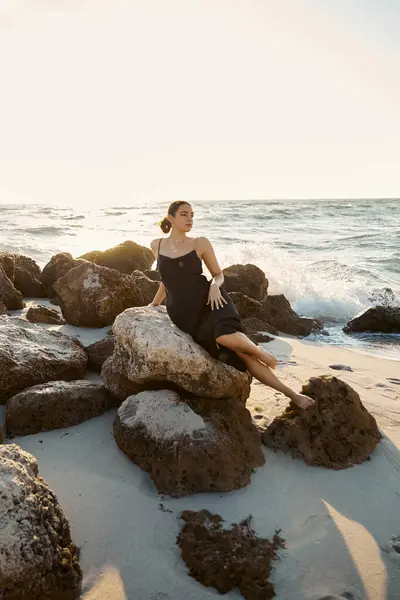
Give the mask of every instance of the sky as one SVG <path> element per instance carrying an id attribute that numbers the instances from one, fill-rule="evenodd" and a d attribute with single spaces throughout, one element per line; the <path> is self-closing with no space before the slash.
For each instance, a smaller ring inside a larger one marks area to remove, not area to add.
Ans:
<path id="1" fill-rule="evenodd" d="M 195 200 L 313 198 L 400 197 L 400 2 L 394 0 L 196 0 L 0 0 L 0 202 L 41 202 L 71 205 L 116 205 L 182 199 Z"/>

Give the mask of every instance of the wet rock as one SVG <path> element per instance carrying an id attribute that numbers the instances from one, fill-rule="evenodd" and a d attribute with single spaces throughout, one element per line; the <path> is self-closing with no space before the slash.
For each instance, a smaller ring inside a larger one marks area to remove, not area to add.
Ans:
<path id="1" fill-rule="evenodd" d="M 7 308 L 1 301 L 0 304 L 0 316 L 2 315 L 6 315 L 7 313 Z"/>
<path id="2" fill-rule="evenodd" d="M 114 247 L 99 253 L 95 257 L 93 261 L 95 264 L 107 267 L 118 271 L 123 274 L 131 274 L 136 270 L 142 271 L 150 268 L 154 261 L 154 255 L 150 249 L 137 244 L 132 241 L 126 241 Z"/>
<path id="3" fill-rule="evenodd" d="M 84 348 L 88 356 L 88 362 L 87 369 L 100 373 L 103 365 L 106 359 L 110 357 L 113 353 L 114 349 L 114 336 L 110 336 L 92 344 Z"/>
<path id="4" fill-rule="evenodd" d="M 400 307 L 377 306 L 367 310 L 358 316 L 349 321 L 343 329 L 344 333 L 363 332 L 399 333 L 400 333 Z"/>
<path id="5" fill-rule="evenodd" d="M 334 370 L 340 370 L 344 371 L 353 372 L 353 370 L 350 366 L 346 365 L 338 364 L 333 364 L 328 367 Z"/>
<path id="6" fill-rule="evenodd" d="M 147 269 L 143 271 L 146 276 L 151 280 L 160 282 L 161 280 L 161 276 L 158 270 Z"/>
<path id="7" fill-rule="evenodd" d="M 274 338 L 265 334 L 259 333 L 253 333 L 255 334 L 250 334 L 249 337 L 253 342 L 257 344 L 270 342 L 274 340 Z"/>
<path id="8" fill-rule="evenodd" d="M 56 281 L 68 273 L 68 271 L 86 262 L 86 261 L 79 259 L 73 259 L 72 255 L 68 253 L 59 253 L 51 258 L 44 268 L 41 275 L 41 279 L 43 286 L 44 292 L 48 298 L 52 298 L 56 295 L 53 286 Z"/>
<path id="9" fill-rule="evenodd" d="M 159 492 L 178 497 L 198 492 L 215 491 L 224 492 L 249 485 L 252 469 L 264 464 L 260 435 L 252 422 L 250 413 L 241 402 L 227 399 L 198 398 L 168 390 L 144 391 L 128 397 L 119 409 L 114 425 L 114 437 L 121 450 L 151 476 Z"/>
<path id="10" fill-rule="evenodd" d="M 256 266 L 251 264 L 242 265 L 238 264 L 235 264 L 223 270 L 224 280 L 224 287 L 229 292 L 239 292 L 260 302 L 267 294 L 268 286 L 268 281 L 263 271 Z"/>
<path id="11" fill-rule="evenodd" d="M 10 310 L 15 310 L 20 309 L 24 307 L 24 303 L 22 295 L 14 286 L 12 282 L 8 277 L 3 269 L 0 266 L 0 301 Z"/>
<path id="12" fill-rule="evenodd" d="M 0 488 L 1 492 L 0 515 L 1 530 L 0 543 L 0 599 L 5 600 L 77 600 L 80 596 L 82 576 L 78 561 L 77 549 L 71 539 L 69 525 L 56 497 L 42 478 L 38 476 L 38 465 L 36 459 L 16 445 L 0 445 Z"/>
<path id="13" fill-rule="evenodd" d="M 307 464 L 342 470 L 365 461 L 373 451 L 381 438 L 375 419 L 364 407 L 358 394 L 346 383 L 334 377 L 324 376 L 311 378 L 307 384 L 303 385 L 302 392 L 317 401 L 314 406 L 306 410 L 298 409 L 293 403 L 278 417 L 274 420 L 264 433 L 263 440 L 268 447 L 288 453 L 295 458 L 303 459 Z"/>
<path id="14" fill-rule="evenodd" d="M 249 336 L 260 332 L 267 332 L 273 335 L 279 335 L 279 331 L 274 327 L 265 321 L 258 318 L 252 317 L 248 318 L 242 319 L 242 324 L 245 334 Z"/>
<path id="15" fill-rule="evenodd" d="M 256 317 L 260 313 L 261 307 L 261 303 L 254 299 L 240 292 L 232 292 L 229 294 L 237 309 L 242 320 L 243 319 L 247 318 Z"/>
<path id="16" fill-rule="evenodd" d="M 32 305 L 28 310 L 26 314 L 26 318 L 33 323 L 37 323 L 52 324 L 61 325 L 65 324 L 65 321 L 58 311 L 47 306 L 43 305 Z"/>
<path id="17" fill-rule="evenodd" d="M 251 376 L 246 372 L 241 372 L 232 367 L 214 359 L 187 334 L 176 327 L 170 320 L 164 307 L 143 307 L 128 309 L 117 317 L 113 326 L 115 341 L 114 354 L 103 364 L 102 377 L 106 387 L 116 396 L 125 401 L 127 390 L 131 394 L 147 389 L 175 387 L 197 395 L 215 398 L 236 398 L 244 401 L 249 397 Z"/>
<path id="18" fill-rule="evenodd" d="M 104 267 L 86 261 L 81 265 L 68 271 L 66 275 L 55 282 L 53 286 L 55 291 L 64 317 L 68 323 L 76 326 L 101 327 L 112 324 L 116 316 L 129 307 L 140 306 L 143 302 L 143 295 L 132 277 L 122 274 L 115 270 Z"/>
<path id="19" fill-rule="evenodd" d="M 307 336 L 313 331 L 323 330 L 323 323 L 319 320 L 299 316 L 291 307 L 289 302 L 283 294 L 268 296 L 262 301 L 262 309 L 258 316 L 270 323 L 280 331 L 291 335 L 302 336 Z"/>
<path id="20" fill-rule="evenodd" d="M 239 524 L 235 524 L 229 529 L 223 527 L 223 520 L 221 516 L 212 514 L 206 510 L 197 512 L 185 511 L 180 515 L 185 523 L 177 539 L 177 544 L 180 549 L 182 558 L 189 570 L 191 576 L 205 586 L 217 589 L 220 594 L 225 594 L 237 587 L 246 600 L 267 600 L 275 597 L 274 587 L 269 581 L 272 568 L 272 561 L 278 558 L 277 551 L 285 545 L 283 541 L 276 532 L 272 541 L 257 537 L 251 528 L 251 516 Z"/>
<path id="21" fill-rule="evenodd" d="M 87 358 L 86 354 L 79 343 L 67 336 L 58 332 L 47 331 L 41 327 L 30 323 L 22 318 L 4 316 L 0 318 L 0 404 L 12 396 L 27 388 L 40 383 L 57 380 L 68 380 L 81 379 L 86 371 Z"/>
<path id="22" fill-rule="evenodd" d="M 9 437 L 27 435 L 75 425 L 103 413 L 109 408 L 111 401 L 105 386 L 85 380 L 76 381 L 59 381 L 41 384 L 31 387 L 12 397 L 7 401 L 6 412 L 6 429 Z"/>
<path id="23" fill-rule="evenodd" d="M 24 297 L 44 297 L 44 291 L 41 279 L 41 269 L 34 260 L 26 256 L 18 254 L 14 254 L 15 270 L 13 282 L 16 289 L 21 292 Z"/>

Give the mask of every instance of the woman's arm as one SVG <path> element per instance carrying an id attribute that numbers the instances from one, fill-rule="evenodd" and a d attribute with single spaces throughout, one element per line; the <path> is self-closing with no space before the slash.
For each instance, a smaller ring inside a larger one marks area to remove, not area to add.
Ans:
<path id="1" fill-rule="evenodd" d="M 208 300 L 207 304 L 211 304 L 211 309 L 223 307 L 227 302 L 222 296 L 219 288 L 224 284 L 224 276 L 218 262 L 211 242 L 206 238 L 199 238 L 198 243 L 198 255 L 201 257 L 213 278 L 211 282 Z"/>
<path id="2" fill-rule="evenodd" d="M 153 300 L 149 305 L 150 306 L 159 306 L 163 301 L 165 299 L 166 293 L 165 287 L 163 283 L 161 282 L 159 286 L 158 290 Z"/>

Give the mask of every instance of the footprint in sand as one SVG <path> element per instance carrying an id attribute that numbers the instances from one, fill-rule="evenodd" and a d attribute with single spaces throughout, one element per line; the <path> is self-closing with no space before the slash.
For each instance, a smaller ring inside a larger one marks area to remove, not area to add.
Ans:
<path id="1" fill-rule="evenodd" d="M 387 380 L 394 384 L 399 385 L 400 385 L 400 378 L 394 378 L 391 377 L 387 378 Z"/>

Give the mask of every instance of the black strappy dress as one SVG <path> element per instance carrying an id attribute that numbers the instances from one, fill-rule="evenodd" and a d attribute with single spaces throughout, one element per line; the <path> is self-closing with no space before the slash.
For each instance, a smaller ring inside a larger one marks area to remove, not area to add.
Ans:
<path id="1" fill-rule="evenodd" d="M 195 341 L 210 353 L 213 357 L 242 371 L 246 371 L 247 367 L 237 354 L 231 350 L 217 344 L 216 339 L 220 336 L 237 332 L 243 332 L 239 314 L 233 302 L 225 289 L 221 286 L 221 294 L 227 302 L 222 308 L 212 310 L 207 304 L 210 282 L 203 274 L 202 262 L 195 249 L 180 257 L 172 258 L 160 253 L 161 239 L 158 250 L 157 267 L 166 290 L 166 308 L 171 319 L 178 328 L 192 336 Z"/>

